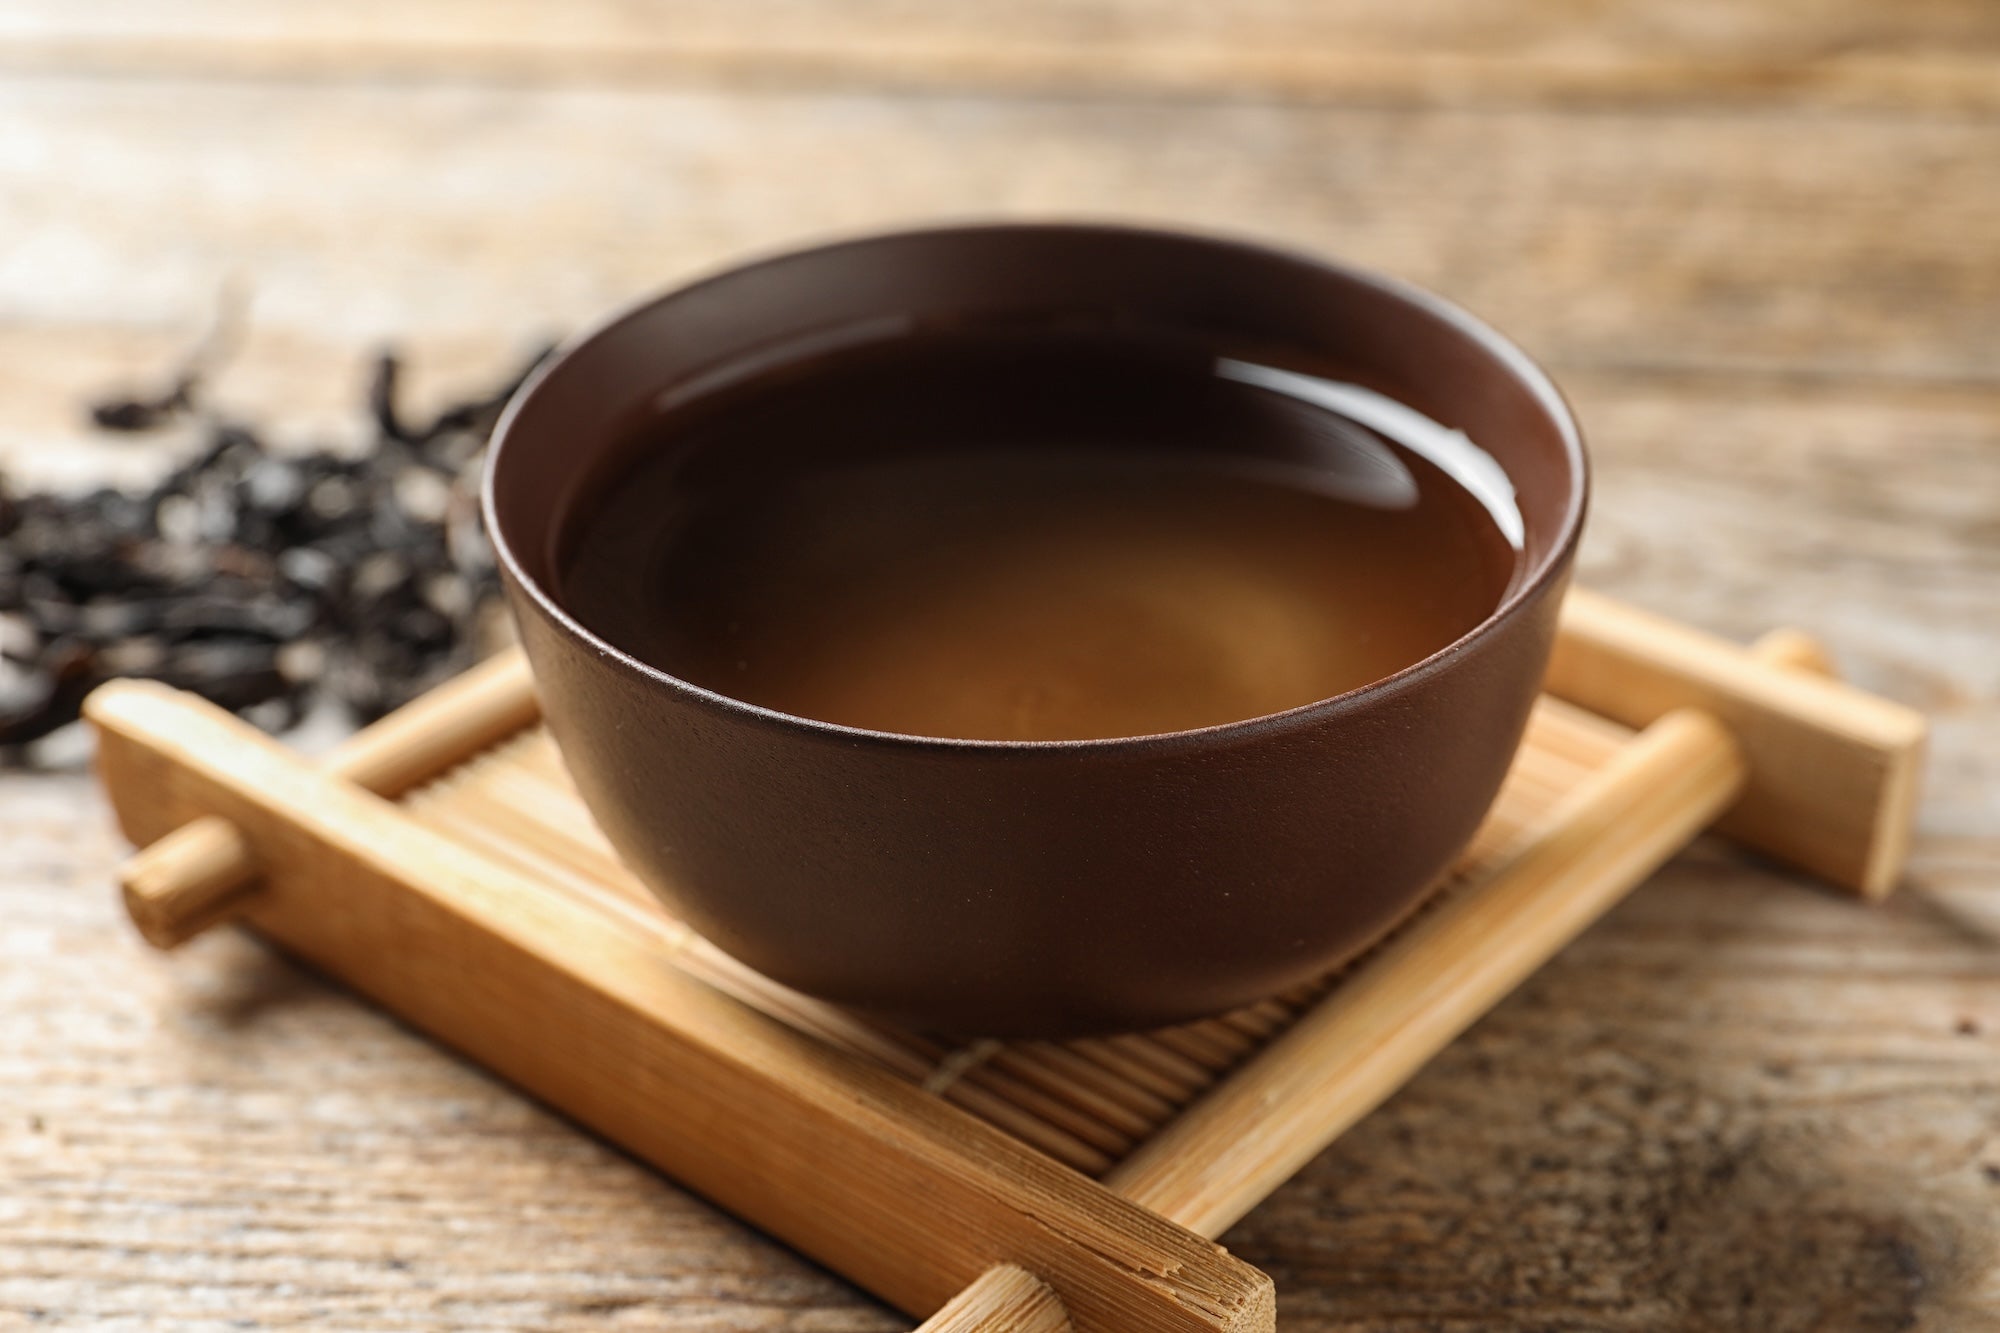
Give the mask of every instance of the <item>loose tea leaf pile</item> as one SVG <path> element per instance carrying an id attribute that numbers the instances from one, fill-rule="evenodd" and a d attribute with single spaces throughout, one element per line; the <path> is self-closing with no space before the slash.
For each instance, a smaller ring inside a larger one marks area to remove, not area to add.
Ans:
<path id="1" fill-rule="evenodd" d="M 320 700 L 332 700 L 359 722 L 376 718 L 473 663 L 496 620 L 497 578 L 475 500 L 484 449 L 500 409 L 526 371 L 494 393 L 450 406 L 426 423 L 412 424 L 398 411 L 398 359 L 386 354 L 378 360 L 369 395 L 374 445 L 358 457 L 326 449 L 276 450 L 251 426 L 222 420 L 205 410 L 196 362 L 155 398 L 116 398 L 92 405 L 91 418 L 103 430 L 137 433 L 194 420 L 204 436 L 201 452 L 147 491 L 18 492 L 0 479 L 0 763 L 24 763 L 23 746 L 76 720 L 83 697 L 100 682 L 119 676 L 147 677 L 185 688 L 280 731 L 295 724 Z"/>

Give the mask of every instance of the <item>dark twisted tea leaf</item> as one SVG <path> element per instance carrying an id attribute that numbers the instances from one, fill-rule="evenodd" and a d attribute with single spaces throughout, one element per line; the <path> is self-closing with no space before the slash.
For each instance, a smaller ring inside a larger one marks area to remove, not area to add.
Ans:
<path id="1" fill-rule="evenodd" d="M 225 284 L 218 303 L 213 324 L 165 380 L 165 388 L 151 394 L 107 395 L 88 403 L 88 415 L 94 427 L 111 433 L 138 434 L 157 430 L 193 414 L 210 372 L 228 353 L 240 331 L 243 313 L 242 293 Z"/>
<path id="2" fill-rule="evenodd" d="M 371 376 L 368 394 L 368 405 L 381 439 L 404 443 L 412 443 L 413 437 L 401 420 L 397 402 L 401 360 L 392 352 L 385 350 L 377 354 Z"/>
<path id="3" fill-rule="evenodd" d="M 120 433 L 140 433 L 161 428 L 183 415 L 192 406 L 199 384 L 199 374 L 195 369 L 180 372 L 165 391 L 149 396 L 108 397 L 89 404 L 91 422 L 100 429 Z"/>
<path id="4" fill-rule="evenodd" d="M 377 432 L 371 450 L 356 458 L 325 449 L 273 452 L 256 428 L 210 416 L 201 398 L 207 355 L 198 349 L 159 394 L 108 398 L 90 405 L 91 419 L 104 430 L 139 433 L 176 421 L 198 422 L 204 434 L 201 450 L 143 493 L 102 488 L 82 493 L 17 491 L 0 476 L 0 763 L 33 762 L 25 746 L 75 721 L 88 690 L 115 676 L 143 676 L 188 689 L 269 727 L 291 727 L 323 699 L 362 722 L 398 706 L 475 661 L 495 619 L 498 579 L 473 500 L 487 439 L 502 407 L 544 351 L 495 391 L 448 406 L 428 422 L 412 426 L 397 406 L 399 361 L 390 353 L 378 359 L 366 406 Z"/>
<path id="5" fill-rule="evenodd" d="M 452 448 L 455 437 L 473 437 L 481 446 L 492 431 L 501 411 L 541 361 L 555 349 L 552 343 L 535 352 L 516 375 L 487 396 L 464 400 L 440 410 L 430 423 L 418 429 L 404 422 L 397 406 L 397 389 L 401 368 L 399 358 L 389 351 L 378 355 L 369 389 L 370 410 L 382 440 L 416 447 L 429 461 L 437 462 L 436 453 Z"/>
<path id="6" fill-rule="evenodd" d="M 31 668 L 24 669 L 11 662 L 0 676 L 0 743 L 17 747 L 45 737 L 73 720 L 84 698 L 98 681 L 91 649 L 69 639 L 55 643 Z"/>

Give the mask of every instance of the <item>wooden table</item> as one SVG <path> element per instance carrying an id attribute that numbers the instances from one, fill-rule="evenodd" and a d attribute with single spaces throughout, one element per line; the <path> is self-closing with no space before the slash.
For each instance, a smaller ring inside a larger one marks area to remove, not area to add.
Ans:
<path id="1" fill-rule="evenodd" d="M 401 0 L 268 8 L 239 0 L 18 0 L 0 15 L 0 460 L 35 477 L 145 471 L 157 459 L 82 439 L 78 400 L 167 367 L 233 282 L 249 296 L 253 328 L 218 389 L 226 403 L 305 433 L 351 431 L 365 351 L 394 337 L 430 395 L 484 380 L 526 344 L 721 260 L 830 232 L 967 214 L 1118 216 L 1251 232 L 1381 266 L 1451 293 L 1520 337 L 1573 393 L 1596 449 L 1599 495 L 1582 571 L 1592 585 L 1731 634 L 1792 622 L 1821 633 L 1859 682 L 1932 713 L 1936 748 L 1910 881 L 1891 905 L 1867 910 L 1710 847 L 1676 863 L 1225 1239 L 1277 1278 L 1286 1329 L 2000 1329 L 2000 828 L 2000 11 L 1977 0 L 1625 7 L 1431 0 L 1019 1 L 1001 10 L 874 1 L 700 0 L 678 5 Z M 257 946 L 226 931 L 171 959 L 147 952 L 119 917 L 108 878 L 121 849 L 85 776 L 0 776 L 0 1326 L 887 1330 L 896 1316 Z"/>

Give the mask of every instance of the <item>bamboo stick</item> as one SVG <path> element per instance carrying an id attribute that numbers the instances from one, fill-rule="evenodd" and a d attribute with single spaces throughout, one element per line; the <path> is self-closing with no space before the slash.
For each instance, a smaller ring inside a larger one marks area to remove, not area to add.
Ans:
<path id="1" fill-rule="evenodd" d="M 930 1333 L 1072 1333 L 1068 1313 L 1054 1293 L 1036 1277 L 1015 1265 L 1000 1265 L 960 1292 L 922 1327 Z"/>
<path id="2" fill-rule="evenodd" d="M 1199 1077 L 1189 1080 L 1164 1074 L 1149 1061 L 1138 1058 L 1118 1044 L 1118 1039 L 1084 1038 L 1067 1042 L 1067 1050 L 1105 1070 L 1109 1076 L 1121 1079 L 1150 1094 L 1177 1106 L 1185 1103 L 1185 1098 L 1204 1084 Z"/>
<path id="3" fill-rule="evenodd" d="M 530 725 L 538 713 L 526 662 L 517 650 L 507 650 L 351 736 L 326 759 L 326 770 L 380 796 L 396 796 L 475 752 Z M 120 868 L 119 883 L 127 910 L 142 936 L 153 946 L 169 950 L 242 911 L 254 892 L 256 871 L 238 834 L 212 816 L 203 816 L 134 853 Z"/>
<path id="4" fill-rule="evenodd" d="M 1832 657 L 1824 645 L 1815 637 L 1793 627 L 1781 627 L 1764 633 L 1750 646 L 1750 655 L 1763 664 L 1783 667 L 1832 680 L 1838 679 L 1838 673 Z"/>
<path id="5" fill-rule="evenodd" d="M 117 878 L 126 912 L 144 939 L 157 948 L 170 949 L 238 913 L 256 885 L 247 847 L 238 831 L 224 819 L 205 815 L 125 861 Z"/>
<path id="6" fill-rule="evenodd" d="M 1128 1145 L 1145 1137 L 1158 1125 L 1159 1119 L 1131 1110 L 1123 1097 L 1102 1092 L 1089 1077 L 1079 1077 L 1075 1069 L 1048 1052 L 1024 1043 L 1004 1046 L 989 1058 L 990 1067 L 1064 1103 L 1069 1107 L 1116 1132 Z"/>
<path id="7" fill-rule="evenodd" d="M 1074 1085 L 1084 1087 L 1103 1097 L 1114 1101 L 1128 1114 L 1155 1126 L 1179 1110 L 1177 1103 L 1159 1095 L 1151 1088 L 1122 1077 L 1100 1064 L 1085 1058 L 1069 1045 L 1043 1041 L 1022 1043 L 1023 1047 L 1041 1056 L 1046 1066 Z"/>
<path id="8" fill-rule="evenodd" d="M 1766 661 L 1733 643 L 1583 590 L 1572 590 L 1563 605 L 1560 633 L 1544 688 L 1603 716 L 1640 728 L 1678 707 L 1700 707 L 1724 722 L 1744 749 L 1750 773 L 1739 806 L 1718 830 L 1827 880 L 1874 899 L 1888 893 L 1905 859 L 1914 816 L 1927 727 L 1921 714 L 1818 673 Z"/>
<path id="9" fill-rule="evenodd" d="M 540 714 L 525 656 L 510 648 L 351 736 L 326 759 L 325 770 L 379 796 L 392 797 L 402 794 L 447 768 L 530 725 Z"/>

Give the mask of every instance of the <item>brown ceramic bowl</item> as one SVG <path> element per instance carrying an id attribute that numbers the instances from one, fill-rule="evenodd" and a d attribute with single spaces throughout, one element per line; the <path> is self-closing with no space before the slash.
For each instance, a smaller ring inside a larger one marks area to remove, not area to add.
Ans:
<path id="1" fill-rule="evenodd" d="M 1507 769 L 1544 670 L 1586 504 L 1586 461 L 1573 417 L 1546 376 L 1502 336 L 1451 305 L 1406 285 L 1306 257 L 1231 241 L 1118 227 L 996 225 L 884 235 L 766 259 L 653 299 L 580 338 L 540 370 L 507 410 L 495 439 L 484 503 L 549 726 L 585 800 L 626 863 L 704 936 L 763 973 L 806 992 L 928 1028 L 1001 1034 L 1066 1034 L 1157 1025 L 1224 1010 L 1311 979 L 1370 944 L 1413 908 L 1478 826 Z M 1394 396 L 1483 445 L 1510 474 L 1526 531 L 1520 567 L 1496 611 L 1462 639 L 1391 677 L 1318 703 L 1238 723 L 1129 739 L 1038 742 L 940 740 L 859 730 L 772 712 L 697 687 L 621 653 L 564 612 L 551 564 L 557 516 L 593 462 L 662 390 L 801 334 L 881 317 L 1020 320 L 1082 313 L 1290 349 Z"/>

